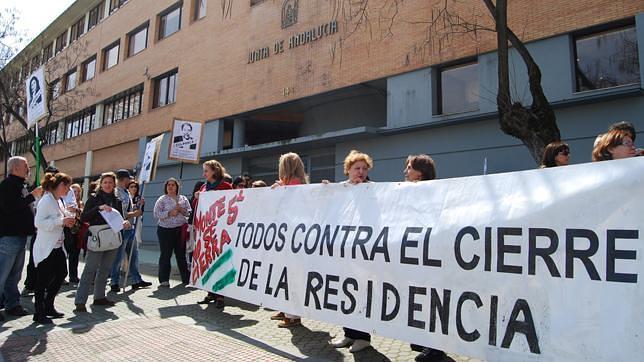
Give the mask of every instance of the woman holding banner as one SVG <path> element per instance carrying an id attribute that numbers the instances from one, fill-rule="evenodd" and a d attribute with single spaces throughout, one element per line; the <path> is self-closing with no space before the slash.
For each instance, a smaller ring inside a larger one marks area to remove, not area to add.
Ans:
<path id="1" fill-rule="evenodd" d="M 406 181 L 411 182 L 426 181 L 435 179 L 436 177 L 435 163 L 431 157 L 422 153 L 421 155 L 409 155 L 405 163 L 404 176 Z M 447 358 L 445 352 L 434 348 L 421 346 L 422 345 L 411 344 L 411 350 L 421 353 L 415 358 L 415 361 L 420 362 L 442 361 Z"/>
<path id="2" fill-rule="evenodd" d="M 299 185 L 308 184 L 309 180 L 306 174 L 303 162 L 298 154 L 291 152 L 280 156 L 278 169 L 279 179 L 272 187 Z M 288 328 L 301 325 L 301 317 L 283 312 L 279 312 L 270 318 L 273 320 L 280 320 L 278 327 L 281 328 Z"/>
<path id="3" fill-rule="evenodd" d="M 598 139 L 592 153 L 592 161 L 601 161 L 628 158 L 636 156 L 636 149 L 632 137 L 628 131 L 619 129 L 614 129 L 599 137 Z"/>
<path id="4" fill-rule="evenodd" d="M 226 170 L 222 164 L 215 160 L 210 160 L 203 163 L 203 175 L 205 179 L 205 184 L 201 187 L 199 191 L 194 193 L 194 198 L 192 206 L 195 214 L 197 212 L 200 193 L 221 190 L 230 190 L 234 188 L 230 183 L 225 180 Z M 216 308 L 224 308 L 224 296 L 209 292 L 208 293 L 205 298 L 197 304 L 207 304 L 214 302 Z"/>
<path id="5" fill-rule="evenodd" d="M 544 152 L 540 166 L 540 168 L 545 168 L 561 166 L 566 166 L 569 164 L 570 150 L 569 146 L 565 143 L 558 141 L 549 144 L 545 147 Z"/>
<path id="6" fill-rule="evenodd" d="M 85 261 L 85 266 L 82 273 L 76 294 L 75 302 L 76 306 L 75 312 L 87 312 L 85 305 L 88 298 L 88 293 L 90 288 L 94 283 L 94 306 L 113 306 L 115 303 L 109 300 L 105 297 L 105 289 L 112 264 L 118 252 L 118 247 L 107 250 L 90 250 L 88 245 Z M 116 175 L 112 172 L 102 173 L 99 179 L 99 184 L 97 192 L 88 199 L 81 215 L 81 221 L 89 223 L 91 231 L 91 226 L 107 225 L 106 221 L 100 213 L 101 211 L 110 212 L 113 210 L 122 214 L 123 210 L 121 202 L 116 196 L 115 192 L 116 180 Z M 131 225 L 128 220 L 124 220 L 123 225 L 124 229 L 130 229 Z"/>
<path id="7" fill-rule="evenodd" d="M 170 178 L 165 182 L 164 189 L 164 194 L 156 202 L 154 208 L 154 215 L 158 220 L 157 234 L 160 246 L 159 266 L 158 275 L 160 287 L 170 287 L 169 283 L 171 267 L 171 258 L 174 251 L 177 264 L 181 277 L 182 283 L 188 285 L 190 273 L 187 267 L 185 242 L 184 244 L 181 239 L 182 229 L 188 222 L 187 217 L 191 211 L 191 207 L 188 199 L 184 196 L 179 194 L 180 186 L 178 181 L 174 178 Z"/>
<path id="8" fill-rule="evenodd" d="M 370 183 L 368 173 L 373 167 L 373 159 L 368 155 L 353 149 L 346 157 L 344 161 L 344 174 L 349 178 L 345 181 L 341 182 L 342 184 L 355 185 L 363 183 Z M 332 346 L 336 348 L 342 348 L 351 346 L 349 352 L 355 353 L 370 347 L 371 335 L 368 333 L 344 327 L 344 337 L 331 342 Z"/>

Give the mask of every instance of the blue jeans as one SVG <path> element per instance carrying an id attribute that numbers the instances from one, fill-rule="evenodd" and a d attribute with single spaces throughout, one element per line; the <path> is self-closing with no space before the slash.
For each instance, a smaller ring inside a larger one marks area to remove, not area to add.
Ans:
<path id="1" fill-rule="evenodd" d="M 132 253 L 131 259 L 129 265 L 129 271 L 128 275 L 134 284 L 141 282 L 142 278 L 138 270 L 138 247 L 135 241 L 135 230 L 122 230 L 123 243 L 119 249 L 116 257 L 113 263 L 111 271 L 111 285 L 119 285 L 121 264 L 123 257 L 128 255 L 128 251 Z"/>
<path id="2" fill-rule="evenodd" d="M 20 293 L 18 287 L 24 265 L 25 257 L 25 248 L 27 236 L 2 236 L 0 239 L 0 290 L 3 294 L 3 302 L 7 310 L 20 305 Z"/>

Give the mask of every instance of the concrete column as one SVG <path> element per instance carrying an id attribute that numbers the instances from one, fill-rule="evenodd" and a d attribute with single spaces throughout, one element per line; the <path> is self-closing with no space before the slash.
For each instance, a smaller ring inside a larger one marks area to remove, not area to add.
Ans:
<path id="1" fill-rule="evenodd" d="M 93 151 L 91 150 L 86 153 L 85 167 L 84 174 L 85 175 L 83 185 L 83 193 L 82 198 L 84 203 L 85 202 L 89 196 L 88 193 L 90 181 L 90 177 L 92 173 L 93 155 Z"/>
<path id="2" fill-rule="evenodd" d="M 245 120 L 236 119 L 234 120 L 233 133 L 233 148 L 241 148 L 245 146 Z"/>

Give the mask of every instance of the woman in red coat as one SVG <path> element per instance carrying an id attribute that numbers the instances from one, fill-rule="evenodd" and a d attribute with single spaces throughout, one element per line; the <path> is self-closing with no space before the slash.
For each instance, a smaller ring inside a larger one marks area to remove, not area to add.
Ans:
<path id="1" fill-rule="evenodd" d="M 203 163 L 203 175 L 205 179 L 205 183 L 201 188 L 199 192 L 195 193 L 195 198 L 194 203 L 192 206 L 196 213 L 199 199 L 199 194 L 205 192 L 221 190 L 229 190 L 233 189 L 232 185 L 228 182 L 224 180 L 224 175 L 226 174 L 226 170 L 221 163 L 215 160 L 210 160 Z M 214 302 L 217 308 L 224 308 L 224 296 L 209 292 L 208 295 L 201 301 L 197 304 L 207 304 Z"/>

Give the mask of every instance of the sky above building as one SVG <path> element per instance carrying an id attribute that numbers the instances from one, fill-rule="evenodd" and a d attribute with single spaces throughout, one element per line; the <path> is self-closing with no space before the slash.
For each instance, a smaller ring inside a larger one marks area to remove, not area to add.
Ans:
<path id="1" fill-rule="evenodd" d="M 18 17 L 16 28 L 23 36 L 17 39 L 12 39 L 8 45 L 15 47 L 20 51 L 71 5 L 76 0 L 0 0 L 0 10 L 5 12 L 5 9 L 15 9 Z"/>

